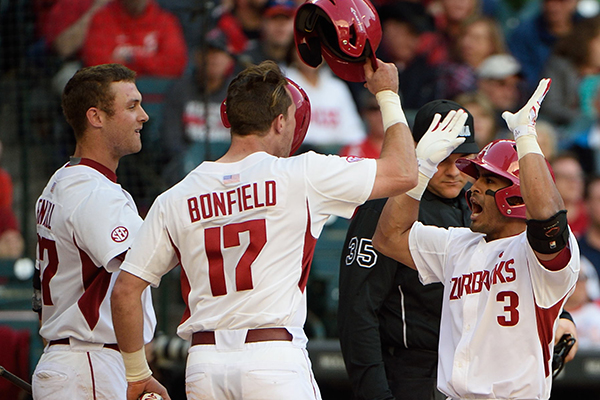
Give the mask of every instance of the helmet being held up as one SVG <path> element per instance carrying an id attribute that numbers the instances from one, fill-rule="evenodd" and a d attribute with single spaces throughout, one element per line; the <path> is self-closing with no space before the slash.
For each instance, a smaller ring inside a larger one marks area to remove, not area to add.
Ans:
<path id="1" fill-rule="evenodd" d="M 311 116 L 311 107 L 309 98 L 305 91 L 296 83 L 290 79 L 286 78 L 288 82 L 287 88 L 290 92 L 292 98 L 292 102 L 296 105 L 295 118 L 296 124 L 290 154 L 290 156 L 296 152 L 302 143 L 307 133 Z M 231 126 L 228 119 L 226 109 L 226 98 L 221 104 L 220 110 L 222 123 L 226 128 L 230 128 Z"/>
<path id="2" fill-rule="evenodd" d="M 303 62 L 314 68 L 321 64 L 323 58 L 335 74 L 342 79 L 353 82 L 365 82 L 364 67 L 365 61 L 372 60 L 373 69 L 377 67 L 375 53 L 381 41 L 382 31 L 379 17 L 373 5 L 367 0 L 309 0 L 297 9 L 294 24 L 294 38 L 297 50 Z"/>

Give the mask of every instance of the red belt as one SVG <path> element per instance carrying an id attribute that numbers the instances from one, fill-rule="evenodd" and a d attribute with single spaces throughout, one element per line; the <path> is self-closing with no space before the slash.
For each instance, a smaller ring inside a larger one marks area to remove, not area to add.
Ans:
<path id="1" fill-rule="evenodd" d="M 64 338 L 66 339 L 53 340 L 49 342 L 49 346 L 58 345 L 69 345 L 70 343 L 69 338 Z M 104 348 L 108 348 L 116 351 L 120 351 L 117 343 L 112 343 L 110 344 L 103 344 Z"/>
<path id="2" fill-rule="evenodd" d="M 245 343 L 251 343 L 269 341 L 292 341 L 293 336 L 284 328 L 264 328 L 262 329 L 249 329 L 246 336 Z M 192 337 L 192 346 L 197 345 L 212 345 L 216 344 L 214 331 L 203 331 L 199 332 L 195 332 Z"/>

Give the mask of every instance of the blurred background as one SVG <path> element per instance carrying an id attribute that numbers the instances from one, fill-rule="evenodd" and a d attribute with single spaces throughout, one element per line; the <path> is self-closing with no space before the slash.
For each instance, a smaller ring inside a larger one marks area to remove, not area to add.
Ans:
<path id="1" fill-rule="evenodd" d="M 74 151 L 74 137 L 60 110 L 60 95 L 68 79 L 82 66 L 113 62 L 123 63 L 138 73 L 137 84 L 150 119 L 142 131 L 142 152 L 123 158 L 118 170 L 119 183 L 132 194 L 143 217 L 158 194 L 170 187 L 202 161 L 218 159 L 227 150 L 229 133 L 220 123 L 219 107 L 231 79 L 247 65 L 270 59 L 280 63 L 287 75 L 306 89 L 312 104 L 312 121 L 302 151 L 315 150 L 323 153 L 378 157 L 383 136 L 380 112 L 373 98 L 362 85 L 341 81 L 324 64 L 315 70 L 300 62 L 293 44 L 293 15 L 302 1 L 286 0 L 0 0 L 0 343 L 0 365 L 28 381 L 44 346 L 37 332 L 37 315 L 31 311 L 31 284 L 36 248 L 34 203 L 52 174 Z M 597 0 L 440 0 L 376 1 L 384 32 L 377 56 L 398 66 L 400 77 L 400 96 L 410 123 L 419 107 L 434 99 L 451 98 L 469 109 L 474 116 L 476 137 L 480 147 L 509 133 L 500 117 L 501 111 L 519 109 L 542 77 L 553 78 L 552 87 L 542 107 L 538 129 L 543 151 L 554 167 L 557 183 L 568 207 L 570 225 L 579 238 L 587 269 L 568 307 L 578 326 L 581 346 L 578 355 L 555 381 L 552 399 L 600 399 L 600 289 L 597 276 L 600 269 L 600 130 L 598 123 L 600 70 L 600 4 Z M 331 219 L 318 242 L 307 289 L 309 314 L 306 326 L 315 374 L 326 400 L 352 398 L 337 338 L 336 319 L 340 254 L 349 220 Z M 154 295 L 159 324 L 152 354 L 154 369 L 176 399 L 184 399 L 183 373 L 188 345 L 174 335 L 185 306 L 180 295 L 178 269 L 166 275 Z M 26 394 L 0 378 L 0 399 L 28 399 Z"/>

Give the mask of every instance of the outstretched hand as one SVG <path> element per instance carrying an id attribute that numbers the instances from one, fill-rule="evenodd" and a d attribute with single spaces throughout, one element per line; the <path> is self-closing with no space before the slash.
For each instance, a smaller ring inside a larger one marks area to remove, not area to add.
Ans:
<path id="1" fill-rule="evenodd" d="M 427 131 L 419 141 L 416 148 L 416 154 L 419 161 L 419 171 L 431 178 L 435 173 L 440 162 L 447 158 L 454 150 L 467 139 L 459 136 L 464 128 L 468 115 L 464 110 L 450 111 L 441 123 L 441 114 L 435 114 L 431 124 Z"/>
<path id="2" fill-rule="evenodd" d="M 506 122 L 508 127 L 515 136 L 515 140 L 519 136 L 524 134 L 537 135 L 535 129 L 536 120 L 538 115 L 541 104 L 551 85 L 551 79 L 545 78 L 540 81 L 537 88 L 525 106 L 515 113 L 514 114 L 506 110 L 502 115 L 502 117 Z"/>

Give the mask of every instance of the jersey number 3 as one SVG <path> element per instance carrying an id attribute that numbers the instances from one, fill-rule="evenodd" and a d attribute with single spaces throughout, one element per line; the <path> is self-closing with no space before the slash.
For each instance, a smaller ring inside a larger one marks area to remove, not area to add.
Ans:
<path id="1" fill-rule="evenodd" d="M 205 245 L 209 266 L 209 277 L 212 294 L 214 296 L 219 296 L 227 294 L 225 276 L 224 259 L 222 249 L 241 247 L 240 234 L 247 231 L 249 236 L 248 245 L 238 261 L 235 270 L 236 291 L 249 290 L 253 288 L 253 284 L 251 270 L 251 266 L 260 253 L 267 241 L 266 232 L 266 224 L 264 219 L 259 220 L 252 220 L 239 223 L 229 224 L 222 227 L 214 227 L 205 229 Z M 221 231 L 222 233 L 223 242 L 221 244 Z"/>
<path id="2" fill-rule="evenodd" d="M 496 294 L 496 302 L 502 302 L 505 304 L 504 309 L 506 315 L 502 315 L 497 317 L 498 323 L 502 326 L 515 326 L 519 321 L 519 312 L 517 308 L 519 305 L 519 299 L 518 294 L 512 291 L 502 291 Z"/>

